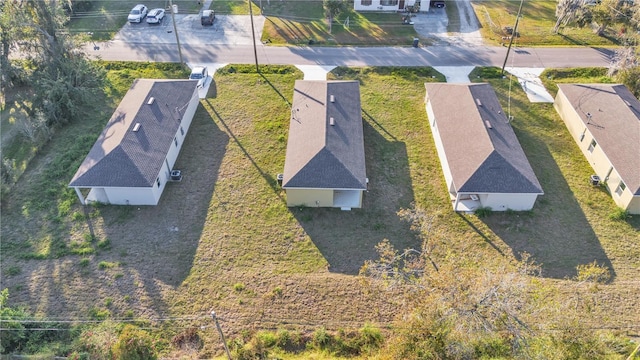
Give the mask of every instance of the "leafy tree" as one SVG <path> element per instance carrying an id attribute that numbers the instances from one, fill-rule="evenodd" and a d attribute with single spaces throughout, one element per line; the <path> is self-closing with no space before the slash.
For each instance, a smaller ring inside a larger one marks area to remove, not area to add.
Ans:
<path id="1" fill-rule="evenodd" d="M 639 6 L 633 2 L 624 0 L 604 0 L 591 4 L 586 4 L 581 0 L 559 0 L 556 10 L 557 21 L 553 31 L 556 32 L 559 30 L 560 25 L 565 25 L 573 20 L 581 27 L 595 23 L 597 26 L 595 32 L 602 37 L 609 26 L 616 24 L 628 24 L 632 23 L 634 18 L 640 19 Z"/>
<path id="2" fill-rule="evenodd" d="M 126 325 L 120 334 L 117 341 L 113 347 L 112 352 L 115 358 L 123 360 L 152 360 L 157 358 L 155 347 L 155 342 L 148 333 L 132 325 Z"/>
<path id="3" fill-rule="evenodd" d="M 2 3 L 3 14 L 1 18 L 3 35 L 2 44 L 3 52 L 2 56 L 8 59 L 10 51 L 18 51 L 23 54 L 30 66 L 24 73 L 23 81 L 33 89 L 34 95 L 23 104 L 25 108 L 30 108 L 30 117 L 35 118 L 38 113 L 43 115 L 48 127 L 55 127 L 78 119 L 94 98 L 101 93 L 105 75 L 103 70 L 89 61 L 81 50 L 81 37 L 72 35 L 65 31 L 61 31 L 68 18 L 63 5 L 70 6 L 69 1 L 63 3 L 56 0 L 19 0 Z M 9 79 L 13 73 L 10 67 L 3 67 L 1 74 Z M 6 30 L 7 25 L 11 30 Z"/>
<path id="4" fill-rule="evenodd" d="M 625 84 L 632 92 L 636 97 L 640 97 L 640 57 L 636 48 L 627 46 L 616 50 L 611 66 L 609 67 L 607 75 L 614 78 L 619 82 Z"/>
<path id="5" fill-rule="evenodd" d="M 332 31 L 332 27 L 333 19 L 343 12 L 346 11 L 348 4 L 345 0 L 323 0 L 323 7 L 325 12 L 325 16 L 328 18 L 329 28 L 329 33 L 333 32 Z"/>
<path id="6" fill-rule="evenodd" d="M 556 16 L 557 20 L 553 32 L 557 34 L 561 26 L 565 26 L 569 23 L 575 20 L 579 15 L 578 15 L 582 8 L 584 1 L 582 0 L 559 0 L 556 9 Z"/>

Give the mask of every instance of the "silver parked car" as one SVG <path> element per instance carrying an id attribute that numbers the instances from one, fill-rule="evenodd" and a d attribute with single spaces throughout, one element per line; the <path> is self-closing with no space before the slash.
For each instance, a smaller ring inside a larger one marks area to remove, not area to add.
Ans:
<path id="1" fill-rule="evenodd" d="M 139 23 L 144 19 L 147 14 L 148 10 L 146 6 L 142 4 L 137 4 L 131 11 L 128 16 L 128 21 L 131 22 Z"/>
<path id="2" fill-rule="evenodd" d="M 161 8 L 157 8 L 149 11 L 147 15 L 146 22 L 149 24 L 154 24 L 161 23 L 165 15 L 165 10 Z"/>
<path id="3" fill-rule="evenodd" d="M 198 80 L 197 87 L 203 87 L 205 83 L 208 76 L 208 72 L 207 67 L 203 66 L 197 66 L 193 68 L 191 73 L 189 79 L 194 80 Z"/>

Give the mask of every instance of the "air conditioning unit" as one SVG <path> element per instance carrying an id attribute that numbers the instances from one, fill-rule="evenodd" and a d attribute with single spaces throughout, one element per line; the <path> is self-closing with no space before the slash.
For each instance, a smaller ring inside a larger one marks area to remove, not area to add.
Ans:
<path id="1" fill-rule="evenodd" d="M 182 180 L 182 177 L 181 170 L 172 170 L 170 174 L 170 180 L 173 181 L 178 182 Z"/>

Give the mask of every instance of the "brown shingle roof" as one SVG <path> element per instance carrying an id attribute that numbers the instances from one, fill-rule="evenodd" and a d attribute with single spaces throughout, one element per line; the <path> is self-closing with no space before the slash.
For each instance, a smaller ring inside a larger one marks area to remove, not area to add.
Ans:
<path id="1" fill-rule="evenodd" d="M 291 118 L 283 178 L 283 188 L 292 188 L 366 189 L 366 175 L 363 130 L 360 101 L 359 83 L 355 81 L 313 81 L 297 80 L 295 84 Z M 330 102 L 333 95 L 334 102 Z M 332 118 L 334 125 L 330 124 Z"/>
<path id="2" fill-rule="evenodd" d="M 442 142 L 447 162 L 452 175 L 454 185 L 457 192 L 498 193 L 542 193 L 542 189 L 507 118 L 503 112 L 495 93 L 489 84 L 465 84 L 425 83 L 426 92 L 436 119 L 437 131 Z"/>
<path id="3" fill-rule="evenodd" d="M 157 80 L 139 79 L 134 82 L 114 113 L 96 142 L 72 179 L 69 186 L 90 187 L 153 187 L 180 125 L 180 119 L 196 90 L 197 82 L 189 80 Z M 151 96 L 156 100 L 151 105 L 146 104 Z M 136 132 L 132 131 L 138 122 L 140 126 Z"/>
<path id="4" fill-rule="evenodd" d="M 560 91 L 564 94 L 578 114 L 585 125 L 631 192 L 636 195 L 640 195 L 640 102 L 624 85 L 618 84 L 558 84 Z"/>

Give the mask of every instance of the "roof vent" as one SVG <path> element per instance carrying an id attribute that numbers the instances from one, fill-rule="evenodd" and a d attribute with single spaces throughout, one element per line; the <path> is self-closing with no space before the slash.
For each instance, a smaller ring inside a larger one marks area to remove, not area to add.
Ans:
<path id="1" fill-rule="evenodd" d="M 625 100 L 624 99 L 625 104 L 630 107 L 632 107 L 632 105 L 629 101 Z"/>
<path id="2" fill-rule="evenodd" d="M 334 118 L 332 117 L 330 117 L 329 122 L 331 126 L 334 126 L 335 124 Z"/>
<path id="3" fill-rule="evenodd" d="M 333 103 L 335 102 L 335 97 L 334 95 L 330 95 L 330 102 Z"/>
<path id="4" fill-rule="evenodd" d="M 482 106 L 482 104 L 480 100 L 481 99 L 476 98 L 475 101 L 476 99 L 477 106 Z"/>
<path id="5" fill-rule="evenodd" d="M 492 129 L 492 127 L 491 123 L 487 120 L 485 120 L 485 124 L 487 128 Z"/>
<path id="6" fill-rule="evenodd" d="M 154 103 L 155 99 L 154 97 L 150 97 L 147 103 L 148 105 L 152 105 Z"/>
<path id="7" fill-rule="evenodd" d="M 137 132 L 139 129 L 141 125 L 140 123 L 136 123 L 132 131 L 135 132 Z"/>

